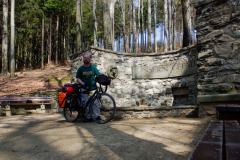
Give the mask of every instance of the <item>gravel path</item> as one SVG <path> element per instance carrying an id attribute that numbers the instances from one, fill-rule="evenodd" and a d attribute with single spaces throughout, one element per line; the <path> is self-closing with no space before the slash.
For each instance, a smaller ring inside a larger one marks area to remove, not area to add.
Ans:
<path id="1" fill-rule="evenodd" d="M 167 160 L 187 160 L 200 138 L 210 119 L 165 118 L 163 119 L 147 119 L 125 120 L 111 122 L 107 124 L 99 125 L 94 122 L 86 123 L 79 121 L 75 123 L 70 123 L 66 122 L 63 116 L 59 114 L 50 115 L 46 114 L 44 115 L 12 116 L 13 117 L 0 117 L 0 160 L 37 160 L 56 159 L 60 160 L 77 159 L 103 159 L 116 160 L 120 159 L 127 160 L 147 160 L 145 159 L 154 160 L 158 159 Z"/>

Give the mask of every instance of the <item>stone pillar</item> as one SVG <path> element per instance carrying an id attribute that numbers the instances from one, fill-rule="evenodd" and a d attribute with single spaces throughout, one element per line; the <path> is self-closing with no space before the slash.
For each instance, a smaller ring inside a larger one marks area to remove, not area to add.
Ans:
<path id="1" fill-rule="evenodd" d="M 10 105 L 7 105 L 5 109 L 6 116 L 8 117 L 12 116 Z"/>
<path id="2" fill-rule="evenodd" d="M 46 113 L 45 106 L 43 103 L 41 106 L 41 113 Z"/>

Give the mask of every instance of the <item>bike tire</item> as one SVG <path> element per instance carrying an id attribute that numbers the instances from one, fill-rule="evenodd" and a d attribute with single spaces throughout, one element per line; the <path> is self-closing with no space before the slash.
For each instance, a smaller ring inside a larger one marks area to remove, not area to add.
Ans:
<path id="1" fill-rule="evenodd" d="M 115 113 L 116 109 L 116 104 L 114 98 L 110 95 L 106 93 L 100 93 L 96 95 L 91 102 L 90 108 L 90 114 L 92 118 L 96 123 L 103 124 L 109 122 L 113 117 Z"/>
<path id="2" fill-rule="evenodd" d="M 75 122 L 79 117 L 79 110 L 77 106 L 77 102 L 75 98 L 70 98 L 72 99 L 67 99 L 65 103 L 64 110 L 64 116 L 66 120 L 66 121 L 71 122 Z"/>

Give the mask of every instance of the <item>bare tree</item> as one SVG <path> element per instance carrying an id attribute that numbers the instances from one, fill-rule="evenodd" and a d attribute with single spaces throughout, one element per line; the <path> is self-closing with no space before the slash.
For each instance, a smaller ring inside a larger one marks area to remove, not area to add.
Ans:
<path id="1" fill-rule="evenodd" d="M 190 4 L 190 0 L 181 0 L 182 4 L 182 8 L 183 22 L 183 47 L 185 47 L 191 45 L 192 45 L 192 36 L 193 38 L 192 33 L 191 16 Z"/>
<path id="2" fill-rule="evenodd" d="M 2 76 L 7 75 L 8 69 L 7 65 L 8 57 L 7 59 L 8 45 L 8 32 L 7 28 L 8 28 L 7 22 L 8 14 L 8 0 L 4 0 L 2 1 L 3 5 L 3 23 L 2 40 Z"/>
<path id="3" fill-rule="evenodd" d="M 83 36 L 82 29 L 83 31 L 82 16 L 82 0 L 76 0 L 76 16 L 77 32 L 77 36 L 76 51 L 78 52 L 82 51 L 83 47 Z"/>
<path id="4" fill-rule="evenodd" d="M 176 12 L 177 13 L 176 9 L 177 5 L 177 2 L 174 0 L 172 0 L 172 13 L 173 21 L 172 25 L 173 35 L 173 48 L 175 51 L 176 47 L 176 14 L 177 16 Z"/>
<path id="5" fill-rule="evenodd" d="M 151 38 L 151 0 L 148 0 L 148 52 L 151 52 L 152 51 Z"/>
<path id="6" fill-rule="evenodd" d="M 52 63 L 51 62 L 52 50 L 52 14 L 50 14 L 50 20 L 49 24 L 50 22 L 49 27 L 49 43 L 48 48 L 49 46 L 48 59 L 48 64 Z"/>
<path id="7" fill-rule="evenodd" d="M 127 42 L 127 38 L 126 29 L 126 25 L 125 10 L 125 0 L 123 0 L 122 5 L 121 9 L 122 7 L 122 20 L 123 32 L 124 46 L 124 51 L 127 52 L 127 47 L 128 49 Z"/>
<path id="8" fill-rule="evenodd" d="M 41 57 L 41 69 L 44 69 L 44 15 L 43 13 L 42 22 L 42 44 Z"/>
<path id="9" fill-rule="evenodd" d="M 113 50 L 114 48 L 114 38 L 115 40 L 114 33 L 114 7 L 116 0 L 111 0 L 110 2 L 107 0 L 103 0 L 103 13 L 104 29 L 104 45 L 105 49 L 109 49 Z"/>
<path id="10" fill-rule="evenodd" d="M 58 47 L 59 39 L 59 34 L 58 36 L 59 32 L 59 15 L 57 15 L 56 29 L 56 47 L 55 60 L 55 64 L 57 67 L 58 63 L 58 51 L 59 45 Z"/>
<path id="11" fill-rule="evenodd" d="M 93 0 L 93 12 L 94 26 L 94 47 L 95 47 L 99 46 L 97 44 L 97 27 L 98 27 L 96 15 L 96 0 Z"/>
<path id="12" fill-rule="evenodd" d="M 169 43 L 169 49 L 171 52 L 173 47 L 172 46 L 173 42 L 171 41 L 173 41 L 172 34 L 173 36 L 172 31 L 172 7 L 171 0 L 168 0 L 168 16 L 169 14 L 168 19 L 169 24 L 168 22 L 169 26 L 168 24 L 169 27 L 168 28 L 169 37 L 168 35 Z"/>
<path id="13" fill-rule="evenodd" d="M 10 77 L 14 77 L 15 71 L 15 42 L 14 44 L 15 40 L 15 0 L 11 0 L 11 45 L 10 60 L 11 58 L 10 67 Z"/>
<path id="14" fill-rule="evenodd" d="M 164 51 L 165 53 L 168 49 L 168 0 L 164 0 Z"/>
<path id="15" fill-rule="evenodd" d="M 144 48 L 145 50 L 144 43 L 144 22 L 143 9 L 143 0 L 141 0 L 141 10 L 142 18 L 140 19 L 142 19 L 141 23 L 142 21 L 141 28 L 141 47 L 142 45 L 141 49 L 142 47 L 142 52 L 145 52 Z"/>
<path id="16" fill-rule="evenodd" d="M 157 20 L 156 16 L 157 12 L 157 0 L 154 0 L 154 51 L 157 52 L 157 37 L 156 36 L 157 32 L 156 28 Z"/>
<path id="17" fill-rule="evenodd" d="M 135 0 L 132 0 L 132 13 L 133 27 L 133 52 L 136 53 L 137 53 L 137 37 L 136 28 L 136 24 L 135 9 Z"/>
<path id="18" fill-rule="evenodd" d="M 140 28 L 140 6 L 141 0 L 138 0 L 138 22 L 137 35 L 139 38 Z M 137 45 L 139 49 L 140 44 L 140 40 L 138 40 L 138 45 Z"/>

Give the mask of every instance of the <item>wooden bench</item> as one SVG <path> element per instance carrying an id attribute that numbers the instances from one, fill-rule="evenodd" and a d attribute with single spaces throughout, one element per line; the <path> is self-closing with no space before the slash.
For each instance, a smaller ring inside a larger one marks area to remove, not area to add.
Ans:
<path id="1" fill-rule="evenodd" d="M 235 120 L 215 120 L 210 122 L 203 135 L 192 154 L 189 160 L 235 160 L 239 159 L 240 155 L 240 128 L 239 123 Z"/>
<path id="2" fill-rule="evenodd" d="M 2 106 L 5 106 L 5 110 L 6 116 L 10 116 L 12 115 L 10 106 L 28 106 L 39 105 L 41 108 L 41 113 L 45 113 L 45 105 L 51 105 L 50 101 L 53 99 L 50 97 L 0 97 L 0 102 L 3 102 L 0 105 L 0 112 Z M 39 103 L 36 103 L 37 101 Z M 33 103 L 34 101 L 35 103 Z"/>
<path id="3" fill-rule="evenodd" d="M 238 104 L 220 104 L 222 105 L 218 105 L 216 108 L 217 114 L 217 118 L 221 120 L 236 120 L 240 121 L 240 105 Z"/>

